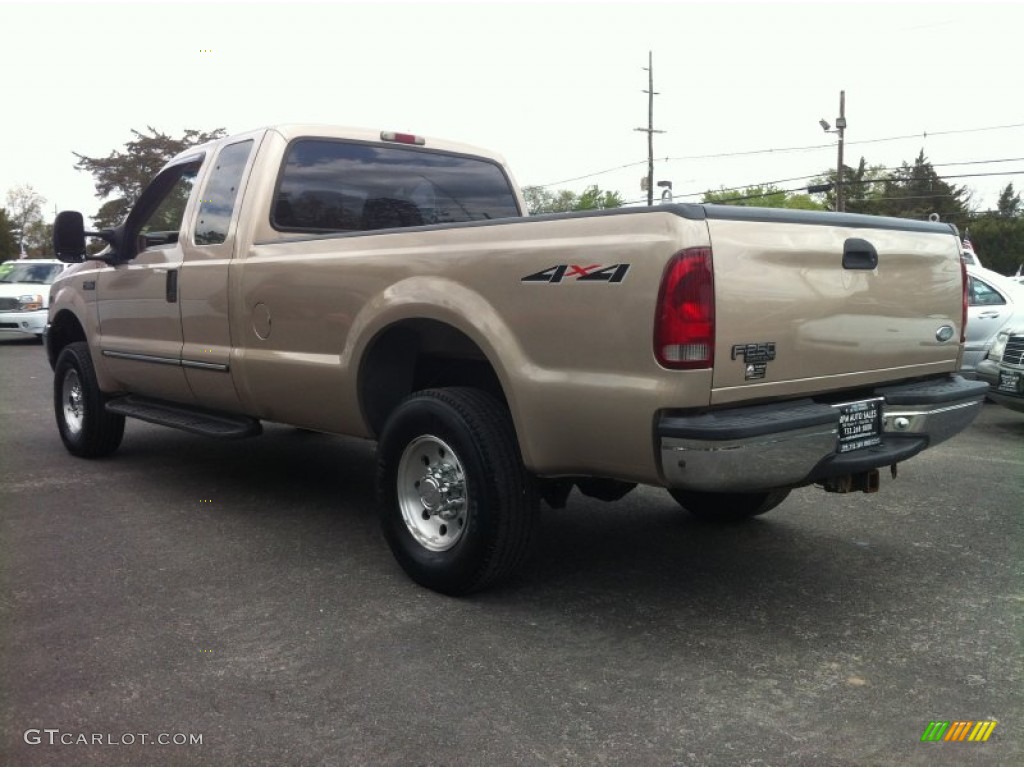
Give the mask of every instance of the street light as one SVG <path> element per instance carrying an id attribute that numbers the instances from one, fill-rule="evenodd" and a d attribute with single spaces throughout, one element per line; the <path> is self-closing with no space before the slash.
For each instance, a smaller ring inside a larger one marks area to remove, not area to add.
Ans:
<path id="1" fill-rule="evenodd" d="M 661 204 L 670 204 L 673 202 L 672 187 L 673 186 L 671 181 L 658 181 L 656 186 L 663 188 L 661 196 Z"/>
<path id="2" fill-rule="evenodd" d="M 847 126 L 845 115 L 845 90 L 840 93 L 840 113 L 836 120 L 835 129 L 831 129 L 831 124 L 825 119 L 819 120 L 819 124 L 826 133 L 834 133 L 838 135 L 838 151 L 836 185 L 836 211 L 845 211 L 842 180 L 844 144 L 844 132 Z"/>

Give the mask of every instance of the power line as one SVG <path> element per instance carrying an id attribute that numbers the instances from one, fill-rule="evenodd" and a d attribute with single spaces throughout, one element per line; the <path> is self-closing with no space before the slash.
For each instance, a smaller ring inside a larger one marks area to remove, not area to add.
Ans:
<path id="1" fill-rule="evenodd" d="M 765 154 L 808 151 L 834 147 L 832 143 L 792 147 L 772 148 L 696 155 L 659 158 L 665 162 L 691 160 L 714 159 Z M 919 134 L 906 134 L 897 136 L 846 142 L 847 145 L 871 144 L 910 139 L 959 134 L 1011 129 L 1024 127 L 1024 123 L 929 132 L 926 130 Z M 614 171 L 645 164 L 646 159 L 562 180 L 533 186 L 548 187 L 603 175 Z"/>
<path id="2" fill-rule="evenodd" d="M 929 132 L 925 130 L 920 134 L 908 134 L 900 136 L 886 138 L 862 140 L 853 142 L 846 142 L 850 144 L 865 144 L 876 143 L 914 138 L 923 138 L 927 139 L 930 136 L 935 136 L 959 134 L 1018 128 L 1024 127 L 1024 123 L 991 126 L 967 129 L 960 129 Z"/>
<path id="3" fill-rule="evenodd" d="M 772 195 L 805 192 L 806 186 L 787 189 L 777 189 L 752 195 L 738 196 L 715 201 L 717 203 L 726 203 L 767 197 Z M 1012 171 L 966 174 L 959 174 L 940 176 L 938 180 L 992 176 L 1024 175 L 1024 169 Z M 894 181 L 900 183 L 919 181 L 927 181 L 931 177 L 911 177 L 902 179 L 844 180 L 846 185 L 858 185 L 881 184 L 887 181 Z M 705 195 L 710 189 L 703 192 L 689 193 L 682 193 L 673 197 L 691 197 Z M 874 200 L 917 199 L 911 195 L 906 197 L 886 198 L 870 198 Z M 946 193 L 936 193 L 932 195 L 922 196 L 926 198 L 946 196 L 954 196 Z M 760 186 L 769 186 L 772 182 L 753 185 L 746 185 L 745 189 Z M 624 205 L 635 204 L 644 200 L 632 200 L 624 203 Z M 790 180 L 806 179 L 812 177 L 798 177 Z"/>
<path id="4" fill-rule="evenodd" d="M 534 185 L 526 185 L 529 186 L 535 186 L 543 188 L 549 187 L 602 175 L 627 168 L 647 164 L 647 159 L 635 162 L 629 163 L 604 170 L 591 173 L 584 175 L 544 184 Z M 663 158 L 666 160 L 669 158 Z"/>
<path id="5" fill-rule="evenodd" d="M 824 176 L 821 172 L 783 179 L 735 185 L 722 186 L 719 191 L 746 189 L 754 187 L 766 187 L 789 182 L 818 178 Z M 1024 158 L 1008 158 L 1004 159 L 981 161 L 969 161 L 946 163 L 930 163 L 933 168 L 940 167 L 1024 161 Z M 1005 172 L 993 172 L 973 174 L 955 174 L 939 176 L 941 178 L 963 178 L 1008 175 L 1017 175 L 1019 171 L 1009 171 Z M 852 180 L 844 179 L 844 184 L 862 184 L 883 183 L 887 179 Z M 702 195 L 714 190 L 703 190 L 703 191 L 675 194 L 674 197 L 693 197 Z M 904 166 L 894 166 L 868 169 L 884 172 L 902 170 Z M 916 177 L 908 180 L 922 180 Z"/>

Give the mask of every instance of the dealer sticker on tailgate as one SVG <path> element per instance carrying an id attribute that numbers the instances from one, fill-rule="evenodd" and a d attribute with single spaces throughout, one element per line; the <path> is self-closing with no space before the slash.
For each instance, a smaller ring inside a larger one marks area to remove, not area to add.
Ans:
<path id="1" fill-rule="evenodd" d="M 838 452 L 845 453 L 881 444 L 883 404 L 884 398 L 873 398 L 865 400 L 842 404 L 834 406 L 840 410 Z"/>

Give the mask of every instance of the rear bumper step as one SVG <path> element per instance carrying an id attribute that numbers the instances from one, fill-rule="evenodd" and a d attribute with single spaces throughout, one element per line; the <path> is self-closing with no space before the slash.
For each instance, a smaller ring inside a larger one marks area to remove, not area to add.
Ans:
<path id="1" fill-rule="evenodd" d="M 831 405 L 806 399 L 792 402 L 726 409 L 696 416 L 662 416 L 656 427 L 664 481 L 668 487 L 711 492 L 734 492 L 798 486 L 868 471 L 902 461 L 945 440 L 966 428 L 980 411 L 989 385 L 953 375 L 938 380 L 879 388 L 872 395 L 883 398 L 881 440 L 875 445 L 846 452 L 839 451 L 840 409 Z"/>
<path id="2" fill-rule="evenodd" d="M 262 426 L 257 419 L 229 414 L 224 414 L 167 402 L 130 395 L 111 400 L 106 403 L 106 409 L 110 412 L 152 423 L 179 429 L 208 437 L 234 439 L 250 437 L 261 434 Z"/>

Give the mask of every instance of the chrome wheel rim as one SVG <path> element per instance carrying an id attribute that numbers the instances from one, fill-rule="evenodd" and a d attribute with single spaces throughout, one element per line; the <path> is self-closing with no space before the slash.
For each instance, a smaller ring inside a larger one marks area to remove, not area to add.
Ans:
<path id="1" fill-rule="evenodd" d="M 64 421 L 69 433 L 76 435 L 81 432 L 84 419 L 84 402 L 82 386 L 78 372 L 70 368 L 65 374 L 62 386 L 62 408 Z"/>
<path id="2" fill-rule="evenodd" d="M 426 549 L 435 552 L 447 551 L 456 545 L 465 534 L 468 522 L 468 491 L 464 468 L 459 458 L 449 445 L 436 436 L 423 435 L 410 442 L 401 456 L 397 474 L 397 493 L 400 510 L 407 529 L 416 541 Z"/>

